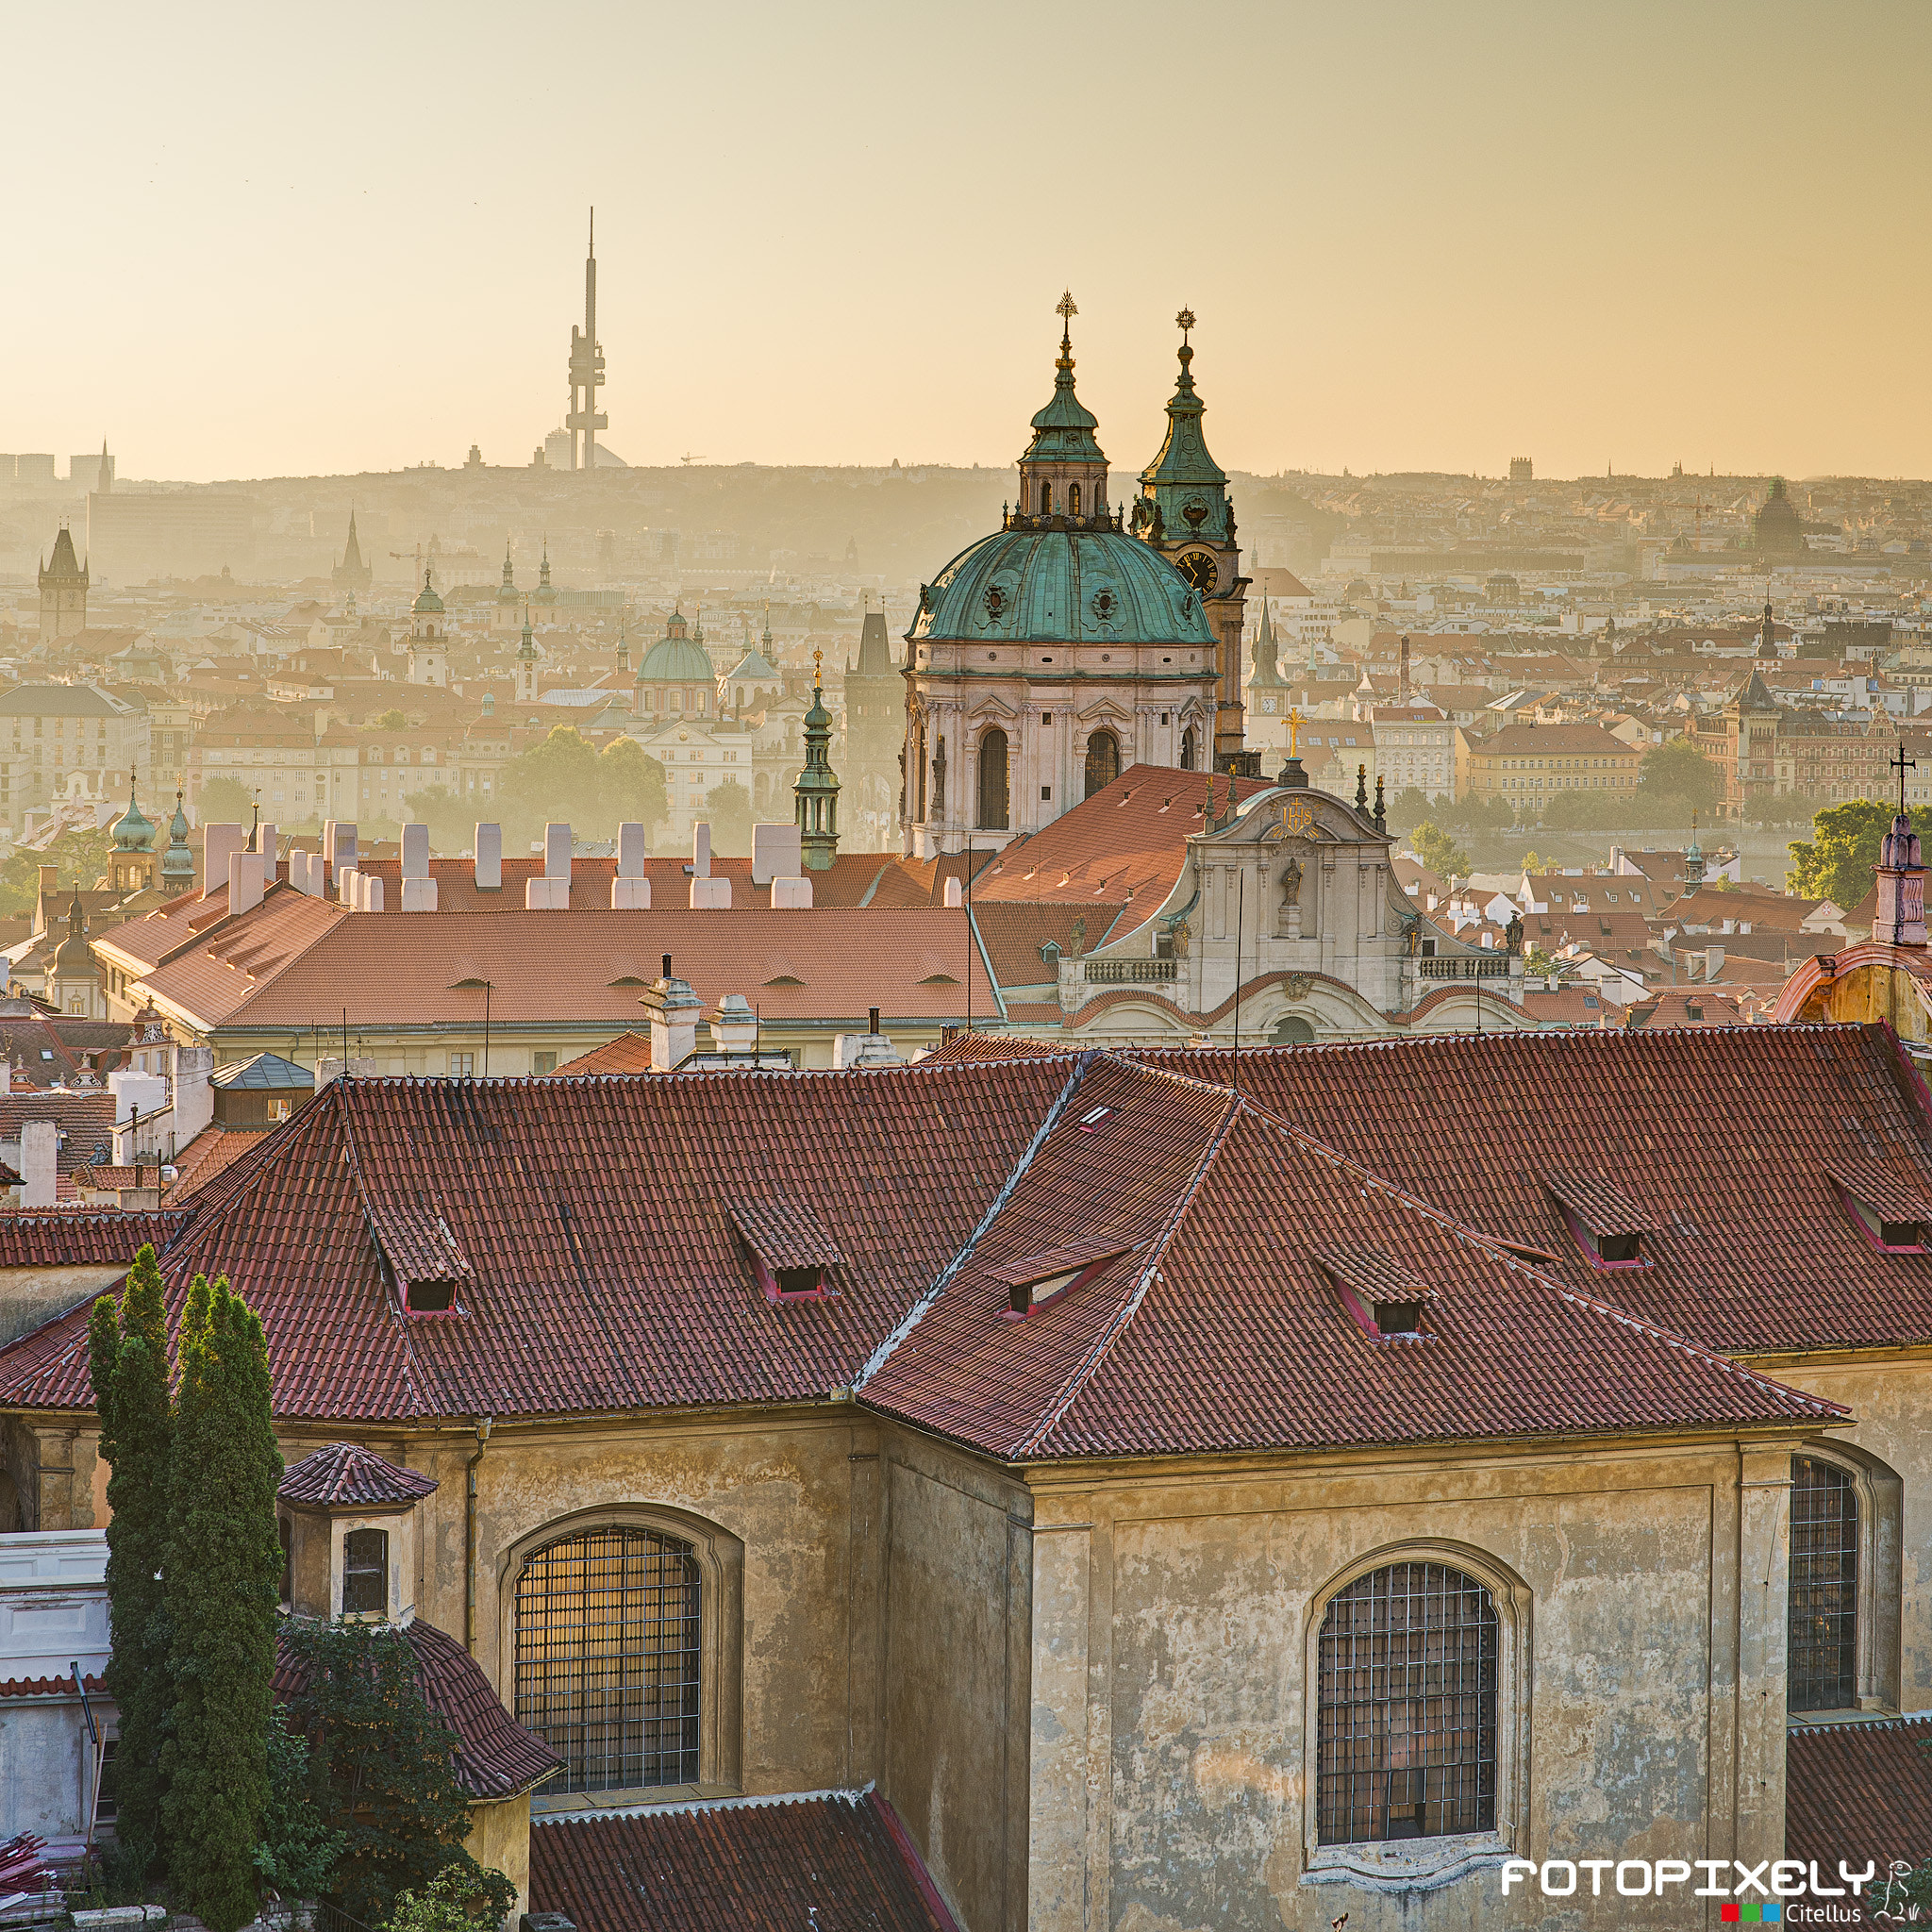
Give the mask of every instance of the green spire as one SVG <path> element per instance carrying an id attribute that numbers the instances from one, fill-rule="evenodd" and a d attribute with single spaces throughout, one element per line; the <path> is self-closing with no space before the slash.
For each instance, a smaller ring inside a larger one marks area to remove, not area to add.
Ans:
<path id="1" fill-rule="evenodd" d="M 1024 463 L 1069 461 L 1105 463 L 1105 457 L 1093 434 L 1098 421 L 1078 400 L 1075 391 L 1070 335 L 1071 317 L 1078 311 L 1068 291 L 1058 307 L 1063 318 L 1063 335 L 1056 368 L 1054 393 L 1046 406 L 1030 419 L 1034 436 L 1021 461 Z"/>
<path id="2" fill-rule="evenodd" d="M 178 885 L 192 886 L 194 870 L 193 857 L 188 842 L 190 827 L 183 808 L 183 793 L 177 789 L 175 811 L 169 825 L 169 845 L 162 858 L 160 869 L 164 886 L 172 890 Z"/>
<path id="3" fill-rule="evenodd" d="M 1180 368 L 1174 391 L 1166 408 L 1169 424 L 1163 443 L 1154 461 L 1141 473 L 1142 499 L 1136 510 L 1136 526 L 1142 526 L 1151 511 L 1158 513 L 1160 534 L 1171 542 L 1191 535 L 1220 541 L 1230 535 L 1225 475 L 1207 450 L 1202 426 L 1204 406 L 1196 392 L 1190 367 L 1194 354 L 1187 336 L 1196 322 L 1191 310 L 1182 309 L 1175 319 L 1184 335 L 1177 353 Z"/>
<path id="4" fill-rule="evenodd" d="M 524 623 L 522 628 L 520 648 L 517 654 L 519 659 L 534 660 L 537 655 L 534 644 L 528 607 L 526 605 Z"/>
<path id="5" fill-rule="evenodd" d="M 127 810 L 115 824 L 112 829 L 115 851 L 126 853 L 151 853 L 154 847 L 156 827 L 141 811 L 136 801 L 136 774 L 130 771 L 130 795 Z"/>
<path id="6" fill-rule="evenodd" d="M 801 835 L 802 863 L 807 872 L 830 870 L 836 857 L 838 836 L 837 808 L 840 782 L 829 764 L 828 748 L 833 720 L 822 702 L 822 652 L 814 650 L 814 699 L 803 721 L 807 760 L 794 785 L 796 821 Z"/>

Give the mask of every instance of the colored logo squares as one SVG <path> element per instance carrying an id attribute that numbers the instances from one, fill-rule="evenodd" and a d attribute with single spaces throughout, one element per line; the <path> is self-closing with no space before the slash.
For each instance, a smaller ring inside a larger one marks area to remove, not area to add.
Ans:
<path id="1" fill-rule="evenodd" d="M 1782 1924 L 1782 1907 L 1778 1901 L 1763 1902 L 1727 1902 L 1721 1907 L 1720 1918 L 1722 1924 Z"/>

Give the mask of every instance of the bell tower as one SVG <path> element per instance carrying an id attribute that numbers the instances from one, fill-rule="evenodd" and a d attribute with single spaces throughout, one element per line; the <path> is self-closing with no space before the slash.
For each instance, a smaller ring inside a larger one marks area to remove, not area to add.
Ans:
<path id="1" fill-rule="evenodd" d="M 1168 428 L 1159 452 L 1141 475 L 1141 494 L 1133 506 L 1133 530 L 1172 563 L 1196 591 L 1219 643 L 1213 767 L 1217 770 L 1259 776 L 1259 753 L 1245 751 L 1241 671 L 1247 578 L 1241 575 L 1236 522 L 1224 475 L 1207 449 L 1202 427 L 1204 409 L 1190 369 L 1194 353 L 1189 340 L 1196 317 L 1184 308 L 1174 319 L 1184 337 L 1177 352 L 1180 368 L 1175 389 L 1167 406 Z"/>

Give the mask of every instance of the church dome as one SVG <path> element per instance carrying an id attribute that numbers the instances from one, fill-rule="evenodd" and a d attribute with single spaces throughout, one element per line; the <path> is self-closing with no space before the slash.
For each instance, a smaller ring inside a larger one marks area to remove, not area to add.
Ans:
<path id="1" fill-rule="evenodd" d="M 190 828 L 181 802 L 181 795 L 178 791 L 176 808 L 169 824 L 170 842 L 161 861 L 161 871 L 164 880 L 192 879 L 194 867 L 192 855 L 188 842 Z"/>
<path id="2" fill-rule="evenodd" d="M 131 788 L 127 810 L 111 827 L 115 850 L 124 853 L 150 853 L 154 848 L 156 826 L 140 809 Z"/>
<path id="3" fill-rule="evenodd" d="M 1210 649 L 1217 643 L 1196 593 L 1179 573 L 1144 541 L 1119 531 L 1084 528 L 1040 530 L 1014 528 L 988 536 L 955 558 L 923 591 L 911 638 L 1074 644 L 1173 643 Z"/>
<path id="4" fill-rule="evenodd" d="M 659 641 L 644 657 L 639 668 L 635 681 L 689 684 L 713 682 L 714 671 L 708 652 L 686 636 L 672 636 Z"/>
<path id="5" fill-rule="evenodd" d="M 411 611 L 416 614 L 442 614 L 444 608 L 441 600 L 431 585 L 429 573 L 425 571 L 424 588 L 415 600 Z"/>

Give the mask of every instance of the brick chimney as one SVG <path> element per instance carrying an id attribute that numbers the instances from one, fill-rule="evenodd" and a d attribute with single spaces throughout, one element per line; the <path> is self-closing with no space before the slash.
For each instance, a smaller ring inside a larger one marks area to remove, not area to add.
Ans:
<path id="1" fill-rule="evenodd" d="M 662 975 L 641 995 L 641 1002 L 650 1014 L 652 1071 L 666 1072 L 674 1070 L 695 1050 L 697 1023 L 704 1009 L 691 984 L 672 974 L 672 955 L 665 954 Z"/>

